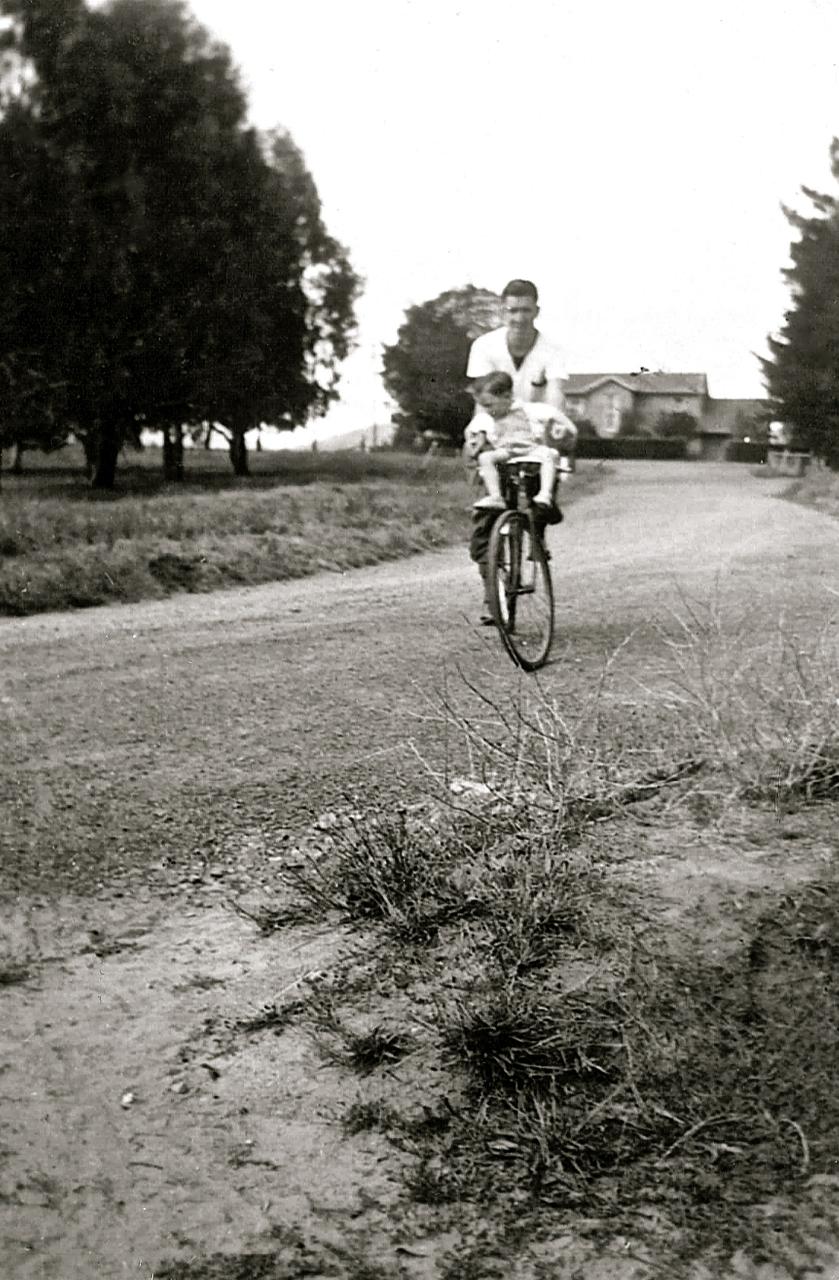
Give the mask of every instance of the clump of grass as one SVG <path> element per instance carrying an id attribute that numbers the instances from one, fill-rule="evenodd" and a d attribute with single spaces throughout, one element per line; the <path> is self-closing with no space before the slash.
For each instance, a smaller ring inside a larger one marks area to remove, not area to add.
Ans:
<path id="1" fill-rule="evenodd" d="M 450 1204 L 463 1198 L 462 1172 L 438 1155 L 425 1154 L 405 1175 L 405 1188 L 407 1193 L 416 1204 L 437 1207 Z"/>
<path id="2" fill-rule="evenodd" d="M 401 1117 L 398 1111 L 383 1099 L 365 1100 L 358 1099 L 347 1108 L 342 1121 L 343 1130 L 349 1137 L 364 1132 L 385 1132 L 399 1128 L 401 1124 Z"/>
<path id="3" fill-rule="evenodd" d="M 331 1064 L 343 1066 L 360 1075 L 369 1075 L 380 1068 L 396 1064 L 417 1046 L 412 1036 L 396 1028 L 378 1024 L 359 1030 L 353 1030 L 336 1017 L 322 1019 L 315 1033 L 316 1042 L 324 1059 Z"/>
<path id="4" fill-rule="evenodd" d="M 617 1057 L 622 1051 L 619 1020 L 607 1000 L 594 1000 L 576 993 L 546 1003 L 518 984 L 452 1002 L 441 1014 L 441 1038 L 444 1060 L 465 1070 L 472 1085 L 481 1095 L 510 1094 L 518 1096 L 530 1091 L 565 1089 L 586 1093 L 593 1083 L 597 1089 L 614 1078 Z"/>
<path id="5" fill-rule="evenodd" d="M 476 952 L 489 959 L 503 982 L 540 971 L 562 955 L 566 955 L 584 940 L 609 946 L 611 927 L 602 908 L 605 889 L 600 885 L 598 893 L 592 893 L 592 882 L 603 879 L 603 872 L 585 850 L 564 847 L 562 829 L 528 835 L 519 829 L 506 839 L 498 853 L 472 860 L 471 871 L 478 881 L 474 888 L 474 923 L 470 939 Z"/>
<path id="6" fill-rule="evenodd" d="M 380 812 L 363 819 L 351 814 L 331 832 L 329 850 L 321 859 L 310 858 L 303 867 L 286 870 L 283 877 L 297 892 L 301 907 L 318 916 L 336 912 L 343 921 L 355 925 L 378 924 L 384 926 L 391 938 L 403 944 L 424 943 L 435 940 L 442 924 L 469 911 L 469 904 L 450 881 L 460 848 L 402 807 L 389 812 Z"/>
<path id="7" fill-rule="evenodd" d="M 231 1025 L 231 1031 L 248 1035 L 269 1031 L 278 1036 L 303 1013 L 306 1007 L 305 999 L 295 999 L 282 1004 L 275 1002 L 266 1003 L 255 1014 L 234 1020 Z"/>

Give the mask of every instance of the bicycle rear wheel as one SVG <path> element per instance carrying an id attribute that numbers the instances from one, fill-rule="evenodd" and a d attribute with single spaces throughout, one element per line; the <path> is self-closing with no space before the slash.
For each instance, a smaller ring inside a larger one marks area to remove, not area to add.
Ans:
<path id="1" fill-rule="evenodd" d="M 530 519 L 521 511 L 505 511 L 495 520 L 490 537 L 487 564 L 487 581 L 490 604 L 494 620 L 510 656 L 525 671 L 534 671 L 547 661 L 553 637 L 554 617 L 554 600 L 550 573 L 541 539 L 533 534 Z"/>

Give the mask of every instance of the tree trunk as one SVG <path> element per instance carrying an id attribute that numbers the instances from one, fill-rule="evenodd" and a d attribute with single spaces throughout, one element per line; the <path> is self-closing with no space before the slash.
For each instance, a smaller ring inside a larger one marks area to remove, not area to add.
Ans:
<path id="1" fill-rule="evenodd" d="M 87 481 L 92 481 L 95 468 L 97 452 L 96 436 L 92 433 L 86 433 L 78 438 L 82 446 L 85 459 L 84 470 Z"/>
<path id="2" fill-rule="evenodd" d="M 213 432 L 213 427 L 212 423 L 207 423 L 206 430 L 204 437 L 203 446 L 205 450 L 210 450 L 211 446 L 211 440 Z"/>
<path id="3" fill-rule="evenodd" d="M 183 432 L 180 425 L 163 427 L 163 471 L 165 481 L 173 483 L 184 483 L 184 459 Z"/>
<path id="4" fill-rule="evenodd" d="M 20 475 L 23 473 L 23 460 L 24 448 L 20 443 L 16 443 L 13 461 L 10 469 L 13 474 Z"/>
<path id="5" fill-rule="evenodd" d="M 245 431 L 232 426 L 229 450 L 233 471 L 236 476 L 244 477 L 250 475 L 247 448 L 245 437 Z"/>
<path id="6" fill-rule="evenodd" d="M 99 438 L 95 469 L 92 482 L 92 488 L 109 490 L 114 488 L 117 464 L 120 448 L 118 434 L 115 427 L 105 425 L 102 430 Z"/>

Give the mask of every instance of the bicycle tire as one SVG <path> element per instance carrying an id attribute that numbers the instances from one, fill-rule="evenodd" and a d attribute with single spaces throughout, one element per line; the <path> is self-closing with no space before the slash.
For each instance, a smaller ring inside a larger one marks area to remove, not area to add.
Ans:
<path id="1" fill-rule="evenodd" d="M 551 576 L 541 537 L 534 535 L 532 522 L 523 511 L 504 511 L 494 522 L 490 537 L 487 560 L 487 580 L 489 601 L 493 619 L 509 655 L 520 668 L 526 671 L 538 670 L 547 660 L 553 639 L 554 623 L 554 598 Z"/>

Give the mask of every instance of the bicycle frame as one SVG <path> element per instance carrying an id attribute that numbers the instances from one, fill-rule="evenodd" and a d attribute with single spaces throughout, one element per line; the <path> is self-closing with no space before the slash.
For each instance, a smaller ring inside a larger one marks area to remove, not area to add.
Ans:
<path id="1" fill-rule="evenodd" d="M 523 459 L 506 462 L 501 485 L 507 507 L 495 520 L 491 534 L 488 567 L 493 614 L 506 648 L 515 662 L 525 670 L 535 670 L 546 662 L 553 634 L 553 593 L 543 535 L 532 500 L 539 482 L 539 463 Z M 533 604 L 524 609 L 526 597 L 533 597 Z M 532 567 L 529 573 L 524 571 L 528 564 Z"/>

